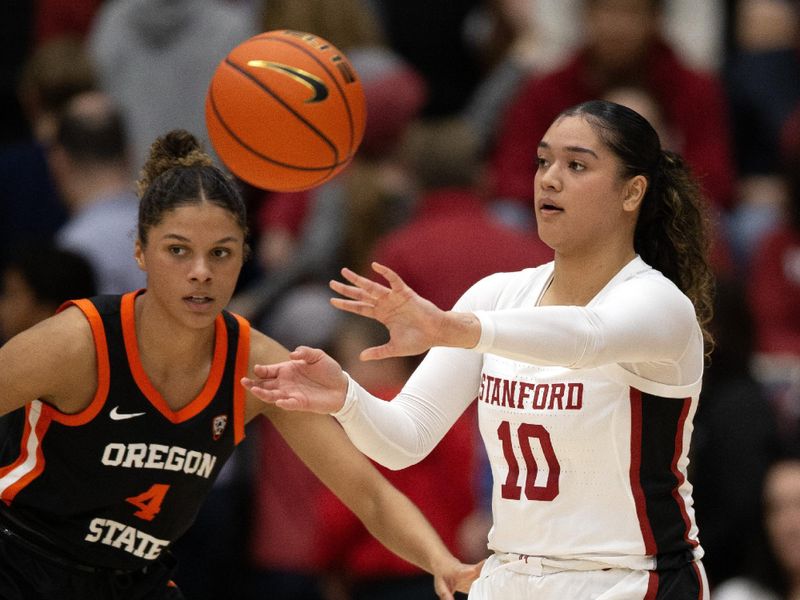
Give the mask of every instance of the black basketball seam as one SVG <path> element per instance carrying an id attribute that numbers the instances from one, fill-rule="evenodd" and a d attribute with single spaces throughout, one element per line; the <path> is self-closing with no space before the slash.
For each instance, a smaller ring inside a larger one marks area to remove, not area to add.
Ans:
<path id="1" fill-rule="evenodd" d="M 346 96 L 336 77 L 320 59 L 305 47 L 291 40 L 279 37 L 274 37 L 275 34 L 267 33 L 255 37 L 254 39 L 265 40 L 270 40 L 284 43 L 302 51 L 315 61 L 318 65 L 324 69 L 336 86 L 344 102 L 347 113 L 350 132 L 350 141 L 347 156 L 351 158 L 355 150 L 355 130 L 353 116 Z"/>
<path id="2" fill-rule="evenodd" d="M 265 84 L 260 81 L 240 66 L 226 58 L 224 62 L 240 73 L 259 87 L 271 96 L 287 110 L 293 114 L 297 119 L 308 127 L 312 131 L 327 145 L 332 149 L 334 156 L 334 165 L 340 165 L 338 148 L 328 137 L 313 124 L 307 120 Z"/>
<path id="3" fill-rule="evenodd" d="M 349 160 L 337 163 L 333 166 L 315 167 L 304 167 L 282 162 L 265 155 L 253 148 L 245 142 L 234 132 L 230 128 L 223 118 L 218 109 L 215 101 L 212 87 L 209 93 L 209 98 L 212 110 L 216 118 L 227 133 L 242 147 L 264 161 L 289 169 L 312 172 L 317 171 L 331 171 L 349 162 Z M 310 184 L 312 186 L 324 181 L 329 176 L 326 174 L 319 179 L 316 183 Z"/>

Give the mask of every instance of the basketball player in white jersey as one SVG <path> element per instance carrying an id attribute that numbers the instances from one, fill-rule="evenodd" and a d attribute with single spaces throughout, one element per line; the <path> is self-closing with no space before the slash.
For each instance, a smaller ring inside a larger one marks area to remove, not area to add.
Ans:
<path id="1" fill-rule="evenodd" d="M 711 312 L 712 276 L 706 259 L 707 223 L 702 196 L 679 156 L 662 149 L 656 131 L 636 112 L 608 101 L 592 101 L 564 111 L 553 123 L 539 145 L 534 191 L 539 236 L 555 250 L 555 261 L 541 267 L 486 277 L 464 294 L 452 311 L 442 311 L 417 295 L 387 266 L 372 265 L 388 281 L 388 287 L 344 269 L 341 273 L 349 283 L 332 282 L 338 308 L 381 321 L 389 329 L 390 341 L 361 353 L 366 360 L 430 351 L 398 396 L 389 403 L 373 398 L 321 351 L 299 347 L 286 363 L 256 368 L 260 380 L 242 380 L 261 399 L 287 409 L 334 413 L 358 448 L 389 468 L 402 468 L 423 459 L 477 396 L 480 428 L 493 473 L 493 524 L 487 541 L 492 553 L 470 591 L 471 600 L 655 600 L 696 600 L 709 597 L 687 471 L 691 430 L 701 385 Z"/>

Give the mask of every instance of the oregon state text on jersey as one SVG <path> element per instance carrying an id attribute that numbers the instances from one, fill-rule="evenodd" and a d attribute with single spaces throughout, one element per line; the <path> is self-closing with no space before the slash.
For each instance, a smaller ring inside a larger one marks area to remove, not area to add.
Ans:
<path id="1" fill-rule="evenodd" d="M 249 323 L 225 311 L 215 321 L 215 345 L 211 367 L 203 390 L 186 406 L 174 412 L 150 382 L 140 362 L 134 322 L 134 303 L 137 291 L 121 296 L 103 296 L 67 303 L 79 307 L 90 323 L 96 347 L 98 387 L 91 404 L 79 414 L 67 415 L 36 399 L 12 418 L 13 430 L 0 455 L 0 497 L 6 505 L 4 512 L 28 529 L 41 534 L 61 554 L 78 562 L 116 569 L 136 569 L 153 560 L 189 527 L 220 469 L 244 435 L 244 390 L 237 382 L 246 373 L 249 349 Z"/>

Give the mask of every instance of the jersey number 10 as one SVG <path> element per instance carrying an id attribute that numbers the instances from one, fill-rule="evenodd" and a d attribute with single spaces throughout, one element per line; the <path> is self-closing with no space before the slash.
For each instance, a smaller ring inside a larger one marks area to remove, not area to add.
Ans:
<path id="1" fill-rule="evenodd" d="M 516 431 L 522 456 L 524 460 L 526 473 L 524 486 L 525 496 L 528 500 L 541 501 L 551 501 L 559 494 L 559 483 L 560 467 L 554 452 L 549 434 L 543 426 L 529 423 L 521 423 Z M 519 484 L 519 463 L 513 449 L 511 424 L 507 421 L 503 421 L 498 428 L 497 433 L 502 445 L 503 453 L 508 466 L 508 473 L 505 483 L 501 485 L 501 494 L 504 499 L 517 500 L 521 498 L 522 488 Z M 539 470 L 533 451 L 532 444 L 532 439 L 537 439 L 547 463 L 547 479 L 545 485 L 536 486 L 536 481 Z"/>

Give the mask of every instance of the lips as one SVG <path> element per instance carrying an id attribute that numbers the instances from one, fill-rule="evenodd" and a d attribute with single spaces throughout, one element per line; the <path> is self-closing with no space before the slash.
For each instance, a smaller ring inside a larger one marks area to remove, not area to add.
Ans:
<path id="1" fill-rule="evenodd" d="M 563 212 L 564 209 L 552 202 L 544 201 L 539 204 L 538 210 L 541 212 Z"/>
<path id="2" fill-rule="evenodd" d="M 192 304 L 201 305 L 212 303 L 215 300 L 211 297 L 203 295 L 190 295 L 182 297 L 184 301 Z"/>

